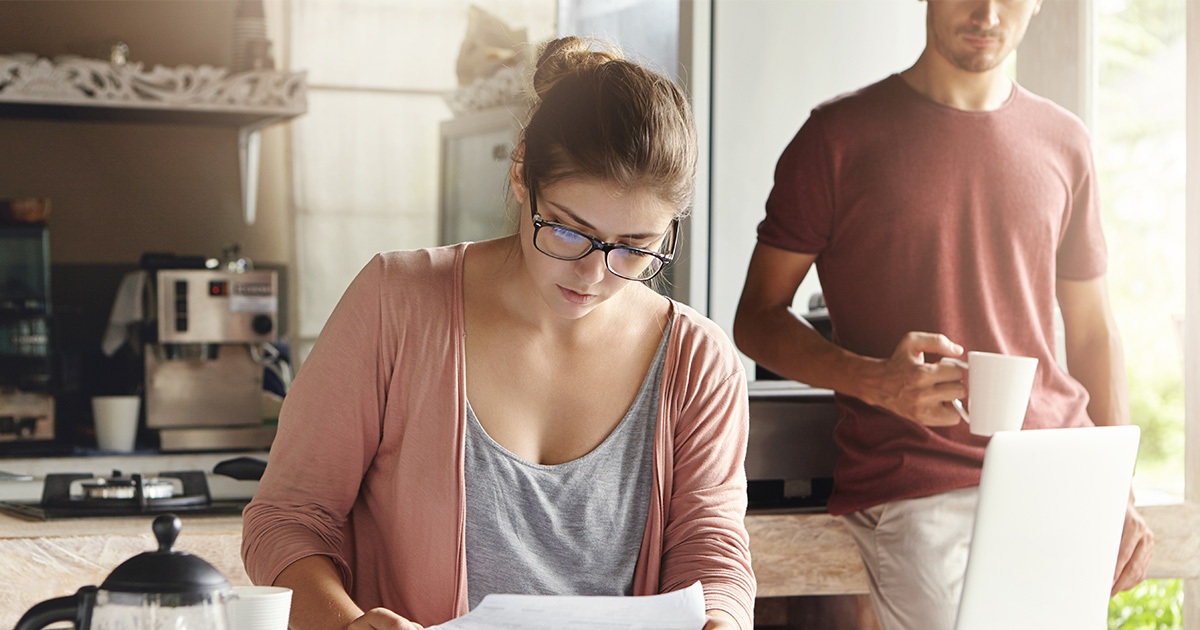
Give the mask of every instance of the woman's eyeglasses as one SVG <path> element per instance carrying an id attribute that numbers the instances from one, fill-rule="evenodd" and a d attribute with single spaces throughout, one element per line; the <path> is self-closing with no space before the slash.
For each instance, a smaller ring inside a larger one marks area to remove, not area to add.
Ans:
<path id="1" fill-rule="evenodd" d="M 654 251 L 601 241 L 571 228 L 552 222 L 542 220 L 537 210 L 535 189 L 530 185 L 530 203 L 534 229 L 533 241 L 536 249 L 546 255 L 556 259 L 568 261 L 580 260 L 596 250 L 604 252 L 606 268 L 615 275 L 624 279 L 636 281 L 647 281 L 657 276 L 666 265 L 672 262 L 678 237 L 679 219 L 674 219 L 658 250 Z"/>

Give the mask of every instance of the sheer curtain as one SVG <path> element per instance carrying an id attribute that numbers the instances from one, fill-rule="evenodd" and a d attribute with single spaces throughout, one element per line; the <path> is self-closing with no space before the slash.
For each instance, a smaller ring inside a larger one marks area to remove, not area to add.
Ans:
<path id="1" fill-rule="evenodd" d="M 442 96 L 457 87 L 455 64 L 467 27 L 468 0 L 293 0 L 287 5 L 291 68 L 308 72 L 308 113 L 292 122 L 296 259 L 297 323 L 293 328 L 298 354 L 302 360 L 349 282 L 375 252 L 437 245 L 439 178 L 439 123 L 453 117 Z M 539 41 L 554 34 L 555 0 L 480 0 L 474 3 L 513 27 L 527 29 L 530 41 Z"/>

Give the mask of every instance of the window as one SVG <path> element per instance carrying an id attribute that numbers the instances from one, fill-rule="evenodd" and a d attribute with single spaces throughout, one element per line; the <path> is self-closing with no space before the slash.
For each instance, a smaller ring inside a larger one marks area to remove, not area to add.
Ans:
<path id="1" fill-rule="evenodd" d="M 376 252 L 438 245 L 438 204 L 439 122 L 453 117 L 444 97 L 457 86 L 455 65 L 467 28 L 468 0 L 295 0 L 288 5 L 292 67 L 308 71 L 309 112 L 292 123 L 295 184 L 296 271 L 298 326 L 294 326 L 298 356 L 304 357 L 349 282 Z M 553 35 L 555 0 L 477 0 L 476 4 L 519 28 L 527 28 L 531 42 Z"/>
<path id="2" fill-rule="evenodd" d="M 1186 271 L 1200 268 L 1200 163 L 1185 160 L 1188 148 L 1200 147 L 1200 122 L 1185 104 L 1200 91 L 1200 58 L 1186 52 L 1200 50 L 1200 14 L 1185 0 L 1080 0 L 1076 2 L 1045 2 L 1018 56 L 1018 77 L 1023 84 L 1076 112 L 1092 126 L 1110 254 L 1109 287 L 1125 342 L 1133 419 L 1145 429 L 1135 486 L 1142 513 L 1156 533 L 1155 556 L 1150 569 L 1152 578 L 1183 578 L 1183 628 L 1200 629 L 1200 568 L 1196 567 L 1193 534 L 1200 526 L 1200 377 L 1196 370 L 1200 341 L 1196 318 L 1200 310 L 1200 284 Z M 1120 614 L 1110 617 L 1110 627 L 1178 628 L 1178 619 L 1152 618 L 1160 612 L 1170 616 L 1178 611 L 1178 590 L 1174 583 L 1157 583 L 1146 594 L 1161 605 L 1149 609 L 1151 625 L 1123 622 Z"/>
<path id="3" fill-rule="evenodd" d="M 1098 80 L 1094 140 L 1105 227 L 1110 249 L 1109 281 L 1112 303 L 1124 339 L 1132 421 L 1144 428 L 1135 490 L 1142 502 L 1177 503 L 1183 499 L 1184 425 L 1183 348 L 1185 285 L 1185 105 L 1186 65 L 1185 0 L 1104 0 L 1097 3 L 1096 64 Z"/>

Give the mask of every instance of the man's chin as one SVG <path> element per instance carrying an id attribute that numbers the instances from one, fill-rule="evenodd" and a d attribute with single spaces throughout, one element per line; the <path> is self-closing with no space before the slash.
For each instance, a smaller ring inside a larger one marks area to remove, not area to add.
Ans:
<path id="1" fill-rule="evenodd" d="M 1004 60 L 1005 56 L 987 55 L 962 55 L 951 60 L 951 63 L 963 71 L 974 73 L 983 73 L 991 71 L 1000 66 Z"/>

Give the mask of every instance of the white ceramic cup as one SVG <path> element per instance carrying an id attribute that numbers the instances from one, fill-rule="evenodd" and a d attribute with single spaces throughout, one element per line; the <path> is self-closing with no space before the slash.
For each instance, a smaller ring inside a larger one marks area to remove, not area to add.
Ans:
<path id="1" fill-rule="evenodd" d="M 103 450 L 130 452 L 134 450 L 138 424 L 140 397 L 136 395 L 126 396 L 97 396 L 92 398 L 92 406 L 98 446 Z"/>
<path id="2" fill-rule="evenodd" d="M 227 606 L 230 630 L 287 630 L 292 590 L 286 587 L 264 586 L 233 586 L 234 597 Z"/>
<path id="3" fill-rule="evenodd" d="M 971 412 L 965 410 L 960 400 L 954 400 L 952 404 L 969 427 L 972 434 L 990 436 L 999 431 L 1016 431 L 1022 428 L 1038 363 L 1038 358 L 970 351 L 966 363 L 952 359 L 948 360 L 968 370 L 968 398 Z"/>

